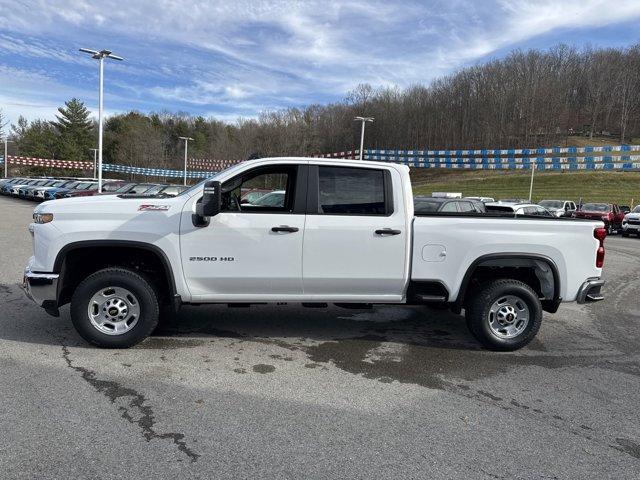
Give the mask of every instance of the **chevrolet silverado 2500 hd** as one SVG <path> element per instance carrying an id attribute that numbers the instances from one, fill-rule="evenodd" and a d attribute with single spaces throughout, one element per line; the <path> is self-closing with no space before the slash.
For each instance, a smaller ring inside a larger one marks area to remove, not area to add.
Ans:
<path id="1" fill-rule="evenodd" d="M 415 215 L 408 167 L 401 165 L 376 162 L 298 158 L 276 158 L 247 161 L 230 168 L 172 198 L 141 196 L 100 196 L 44 202 L 35 209 L 31 229 L 35 254 L 27 264 L 23 282 L 27 294 L 50 314 L 58 315 L 58 309 L 69 302 L 72 323 L 83 338 L 100 347 L 129 347 L 145 339 L 156 327 L 160 315 L 183 304 L 300 302 L 304 305 L 437 304 L 465 314 L 471 333 L 489 349 L 514 350 L 527 344 L 539 330 L 543 311 L 555 312 L 562 301 L 588 302 L 601 299 L 605 230 L 601 221 L 447 212 Z M 278 193 L 271 202 L 241 202 L 242 192 L 257 188 Z"/>

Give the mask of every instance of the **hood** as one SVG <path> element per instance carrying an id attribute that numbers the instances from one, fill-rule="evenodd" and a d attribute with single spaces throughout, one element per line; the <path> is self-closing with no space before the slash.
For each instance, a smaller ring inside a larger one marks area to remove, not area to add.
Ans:
<path id="1" fill-rule="evenodd" d="M 181 210 L 183 205 L 190 198 L 185 196 L 161 198 L 123 198 L 113 195 L 107 196 L 87 196 L 67 198 L 43 202 L 34 209 L 34 213 L 52 213 L 57 218 L 72 220 L 88 220 L 95 221 L 100 219 L 129 217 L 147 212 L 153 214 L 153 208 L 166 213 L 177 210 Z"/>
<path id="2" fill-rule="evenodd" d="M 640 213 L 627 213 L 624 218 L 626 219 L 624 220 L 640 220 Z"/>

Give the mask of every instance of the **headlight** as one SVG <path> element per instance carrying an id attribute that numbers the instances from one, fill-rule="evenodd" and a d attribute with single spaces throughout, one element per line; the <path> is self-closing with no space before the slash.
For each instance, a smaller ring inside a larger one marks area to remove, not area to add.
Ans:
<path id="1" fill-rule="evenodd" d="M 50 213 L 34 213 L 33 216 L 34 223 L 39 224 L 44 224 L 53 221 L 54 216 Z"/>

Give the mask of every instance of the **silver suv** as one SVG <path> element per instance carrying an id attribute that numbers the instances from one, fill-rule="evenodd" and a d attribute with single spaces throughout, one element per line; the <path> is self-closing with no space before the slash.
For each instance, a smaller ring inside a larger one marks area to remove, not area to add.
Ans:
<path id="1" fill-rule="evenodd" d="M 571 217 L 576 210 L 576 205 L 573 201 L 565 200 L 541 200 L 538 204 L 544 207 L 549 211 L 556 217 Z"/>
<path id="2" fill-rule="evenodd" d="M 631 234 L 635 234 L 640 237 L 640 204 L 632 210 L 626 214 L 622 222 L 622 236 L 627 237 Z"/>

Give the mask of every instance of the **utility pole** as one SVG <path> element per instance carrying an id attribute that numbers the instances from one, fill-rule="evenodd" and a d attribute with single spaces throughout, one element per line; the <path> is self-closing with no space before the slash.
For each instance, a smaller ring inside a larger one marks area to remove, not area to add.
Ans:
<path id="1" fill-rule="evenodd" d="M 97 168 L 98 172 L 98 192 L 102 193 L 102 163 L 103 157 L 102 153 L 103 147 L 103 95 L 104 59 L 109 58 L 120 61 L 124 58 L 112 54 L 111 50 L 104 50 L 98 51 L 82 48 L 81 47 L 80 51 L 91 55 L 93 59 L 99 60 L 99 113 L 98 146 L 98 164 Z"/>
<path id="2" fill-rule="evenodd" d="M 364 139 L 365 131 L 365 126 L 366 122 L 373 122 L 375 118 L 371 117 L 361 117 L 359 116 L 354 118 L 355 121 L 360 121 L 362 122 L 361 131 L 360 148 L 359 153 L 359 160 L 363 160 Z"/>
<path id="3" fill-rule="evenodd" d="M 179 139 L 181 139 L 185 141 L 184 155 L 184 184 L 186 187 L 187 183 L 187 163 L 188 141 L 193 141 L 193 138 L 180 136 Z"/>

